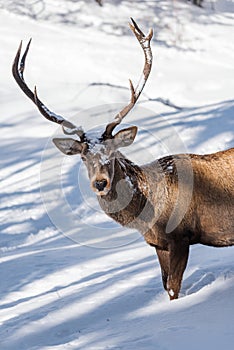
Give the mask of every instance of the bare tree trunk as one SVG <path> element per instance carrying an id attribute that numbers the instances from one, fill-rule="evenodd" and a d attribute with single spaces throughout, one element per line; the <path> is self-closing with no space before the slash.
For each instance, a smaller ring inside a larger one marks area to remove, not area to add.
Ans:
<path id="1" fill-rule="evenodd" d="M 102 4 L 102 0 L 95 0 L 100 6 L 104 5 Z"/>
<path id="2" fill-rule="evenodd" d="M 203 0 L 193 0 L 193 4 L 197 6 L 202 7 L 202 4 Z"/>

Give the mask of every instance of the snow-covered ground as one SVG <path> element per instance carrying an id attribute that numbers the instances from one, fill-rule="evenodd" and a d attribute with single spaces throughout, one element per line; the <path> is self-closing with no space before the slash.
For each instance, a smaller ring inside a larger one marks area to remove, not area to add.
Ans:
<path id="1" fill-rule="evenodd" d="M 128 78 L 136 82 L 142 68 L 142 55 L 138 44 L 128 28 L 129 17 L 133 17 L 145 32 L 152 25 L 156 34 L 152 43 L 154 63 L 151 75 L 138 105 L 126 119 L 126 123 L 140 127 L 136 142 L 124 152 L 136 162 L 140 164 L 164 155 L 183 151 L 207 153 L 234 146 L 234 41 L 234 1 L 205 2 L 203 10 L 183 1 L 106 0 L 101 8 L 94 1 L 50 0 L 4 1 L 0 0 L 0 124 L 1 128 L 0 213 L 0 350 L 122 349 L 126 350 L 217 349 L 232 350 L 234 341 L 234 248 L 211 248 L 197 245 L 191 248 L 189 263 L 185 273 L 180 300 L 170 302 L 162 287 L 160 271 L 154 250 L 147 245 L 137 232 L 122 228 L 107 218 L 99 209 L 95 196 L 91 193 L 86 173 L 78 157 L 63 157 L 54 147 L 51 140 L 54 135 L 62 135 L 61 129 L 43 118 L 32 103 L 19 90 L 11 75 L 11 65 L 21 38 L 26 43 L 29 38 L 33 38 L 26 66 L 25 79 L 32 88 L 37 83 L 39 96 L 52 109 L 88 129 L 106 124 L 129 99 Z"/>

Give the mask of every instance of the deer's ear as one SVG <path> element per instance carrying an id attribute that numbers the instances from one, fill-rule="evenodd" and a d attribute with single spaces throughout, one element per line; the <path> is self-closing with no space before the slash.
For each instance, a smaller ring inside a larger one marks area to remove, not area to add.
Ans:
<path id="1" fill-rule="evenodd" d="M 70 155 L 79 154 L 82 152 L 83 148 L 83 144 L 80 142 L 71 138 L 56 138 L 52 140 L 54 141 L 53 142 L 58 149 L 63 153 L 67 155 Z"/>
<path id="2" fill-rule="evenodd" d="M 135 126 L 133 126 L 128 128 L 120 130 L 117 134 L 114 135 L 114 142 L 115 148 L 124 147 L 128 146 L 132 144 L 136 136 L 137 132 L 137 127 Z"/>

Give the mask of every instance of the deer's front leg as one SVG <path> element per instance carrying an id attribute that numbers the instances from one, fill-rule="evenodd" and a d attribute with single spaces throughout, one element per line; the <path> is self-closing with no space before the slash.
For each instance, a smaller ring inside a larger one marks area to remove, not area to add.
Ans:
<path id="1" fill-rule="evenodd" d="M 173 241 L 170 243 L 169 248 L 169 271 L 167 281 L 167 289 L 170 299 L 170 300 L 177 299 L 180 291 L 183 274 L 187 264 L 189 252 L 189 241 L 186 239 L 184 239 L 180 241 L 179 240 Z"/>
<path id="2" fill-rule="evenodd" d="M 169 271 L 169 251 L 164 250 L 158 247 L 155 247 L 159 262 L 161 269 L 162 280 L 164 289 L 167 290 L 167 283 Z"/>

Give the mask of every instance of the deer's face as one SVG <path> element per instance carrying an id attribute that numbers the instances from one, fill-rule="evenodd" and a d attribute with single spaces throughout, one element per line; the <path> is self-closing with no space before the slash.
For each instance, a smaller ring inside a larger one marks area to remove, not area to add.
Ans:
<path id="1" fill-rule="evenodd" d="M 115 153 L 118 148 L 131 145 L 135 138 L 137 131 L 137 127 L 132 127 L 121 130 L 111 138 L 105 139 L 102 138 L 94 140 L 86 138 L 83 142 L 75 140 L 71 138 L 55 138 L 53 141 L 57 148 L 66 155 L 71 155 L 80 154 L 82 160 L 87 167 L 91 188 L 97 195 L 101 196 L 105 195 L 110 191 L 115 172 Z"/>

